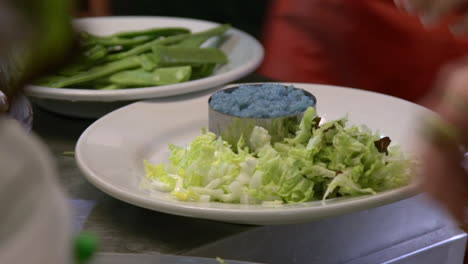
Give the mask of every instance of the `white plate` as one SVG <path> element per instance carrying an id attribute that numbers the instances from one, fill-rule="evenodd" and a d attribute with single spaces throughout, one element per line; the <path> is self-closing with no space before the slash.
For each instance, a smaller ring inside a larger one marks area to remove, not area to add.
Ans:
<path id="1" fill-rule="evenodd" d="M 237 29 L 233 28 L 226 33 L 229 37 L 221 47 L 229 59 L 228 63 L 218 68 L 212 76 L 201 79 L 178 84 L 161 86 L 107 91 L 99 90 L 54 88 L 30 85 L 26 87 L 25 92 L 28 96 L 33 97 L 34 101 L 40 105 L 53 111 L 75 116 L 88 117 L 97 117 L 121 105 L 119 102 L 127 103 L 130 101 L 184 94 L 211 88 L 228 83 L 243 77 L 254 71 L 262 61 L 264 52 L 260 43 L 253 37 Z M 77 27 L 97 35 L 110 34 L 120 31 L 144 29 L 154 27 L 186 27 L 196 32 L 211 28 L 220 24 L 201 20 L 182 18 L 160 17 L 101 17 L 79 19 L 75 21 Z M 100 102 L 101 108 L 94 106 Z M 107 106 L 102 106 L 104 102 L 108 102 Z"/>
<path id="2" fill-rule="evenodd" d="M 169 144 L 185 145 L 201 133 L 201 128 L 208 125 L 208 109 L 207 102 L 209 95 L 183 100 L 162 99 L 135 103 L 111 113 L 97 121 L 82 134 L 76 146 L 76 158 L 79 166 L 89 181 L 103 191 L 116 198 L 138 206 L 173 214 L 230 222 L 250 224 L 283 224 L 304 222 L 370 208 L 386 204 L 410 197 L 416 193 L 413 185 L 375 195 L 333 200 L 326 203 L 316 202 L 283 205 L 275 208 L 258 205 L 246 205 L 215 203 L 197 203 L 176 201 L 161 193 L 154 197 L 139 188 L 139 184 L 144 175 L 143 159 L 148 159 L 152 162 L 159 163 L 167 162 Z M 309 84 L 293 84 L 314 94 L 317 98 L 318 113 L 327 120 L 338 119 L 349 113 L 350 124 L 365 124 L 371 128 L 391 137 L 393 141 L 399 143 L 405 152 L 413 151 L 418 137 L 417 126 L 420 116 L 424 114 L 432 114 L 429 110 L 415 104 L 393 97 L 375 93 L 353 89 Z"/>

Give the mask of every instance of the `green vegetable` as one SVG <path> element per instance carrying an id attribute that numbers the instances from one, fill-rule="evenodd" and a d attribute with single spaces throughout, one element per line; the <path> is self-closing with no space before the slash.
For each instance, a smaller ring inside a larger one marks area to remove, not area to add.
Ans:
<path id="1" fill-rule="evenodd" d="M 203 78 L 208 76 L 212 74 L 217 64 L 204 64 L 200 66 L 193 66 L 192 69 L 192 74 L 191 79 L 193 80 Z"/>
<path id="2" fill-rule="evenodd" d="M 97 88 L 97 89 L 102 90 L 115 90 L 125 87 L 125 86 L 118 84 L 109 84 L 105 85 L 102 85 L 98 87 Z"/>
<path id="3" fill-rule="evenodd" d="M 192 34 L 184 34 L 172 36 L 165 38 L 161 39 L 157 39 L 152 41 L 136 47 L 128 51 L 110 55 L 106 59 L 106 61 L 110 61 L 122 59 L 134 55 L 138 55 L 151 50 L 153 46 L 158 45 L 168 45 L 175 44 L 181 41 L 190 37 L 198 37 L 196 36 L 211 37 L 216 36 L 222 34 L 231 27 L 228 25 L 222 25 L 212 29 Z"/>
<path id="4" fill-rule="evenodd" d="M 110 82 L 124 86 L 129 87 L 166 85 L 178 83 L 186 81 L 190 78 L 191 70 L 191 66 L 182 66 L 178 67 L 157 68 L 152 72 L 148 72 L 142 69 L 133 70 L 120 72 L 113 75 L 109 78 Z"/>
<path id="5" fill-rule="evenodd" d="M 85 89 L 112 90 L 126 88 L 173 84 L 201 78 L 211 75 L 218 64 L 225 64 L 228 60 L 226 56 L 221 50 L 214 46 L 207 48 L 200 48 L 205 42 L 214 37 L 218 37 L 217 45 L 221 43 L 222 35 L 229 29 L 231 25 L 222 25 L 203 31 L 192 34 L 188 29 L 179 27 L 153 28 L 144 30 L 120 32 L 106 36 L 97 36 L 84 32 L 79 36 L 84 48 L 81 55 L 55 74 L 48 76 L 36 81 L 35 84 L 54 88 L 77 87 Z"/>
<path id="6" fill-rule="evenodd" d="M 226 142 L 212 133 L 206 132 L 199 136 L 186 148 L 170 145 L 170 164 L 153 165 L 145 160 L 146 178 L 152 184 L 143 187 L 171 193 L 177 199 L 184 201 L 216 201 L 247 204 L 270 203 L 298 203 L 331 198 L 375 193 L 396 188 L 409 183 L 413 162 L 405 157 L 397 147 L 389 147 L 388 138 L 381 139 L 378 134 L 363 126 L 346 127 L 347 118 L 320 124 L 314 108 L 308 108 L 295 134 L 273 144 L 268 131 L 261 127 L 255 127 L 248 140 L 251 149 L 247 148 L 244 138 L 239 138 L 236 151 Z"/>
<path id="7" fill-rule="evenodd" d="M 191 36 L 193 37 L 189 37 L 181 41 L 180 43 L 173 45 L 173 47 L 188 48 L 197 48 L 201 46 L 204 42 L 206 42 L 209 37 L 205 36 Z"/>
<path id="8" fill-rule="evenodd" d="M 59 75 L 68 76 L 72 76 L 80 73 L 85 71 L 90 68 L 93 67 L 93 63 L 91 63 L 88 61 L 83 60 L 74 64 L 69 65 L 61 69 L 58 73 Z"/>
<path id="9" fill-rule="evenodd" d="M 209 47 L 214 47 L 218 48 L 226 39 L 228 37 L 219 33 L 220 32 L 224 33 L 227 28 L 228 30 L 229 26 L 228 25 L 224 25 L 224 26 L 217 28 L 216 31 L 212 32 L 208 34 L 206 32 L 201 34 L 195 35 L 190 36 L 183 40 L 177 44 L 173 45 L 174 47 L 195 48 L 199 47 L 213 37 L 216 37 L 213 42 L 210 43 Z"/>
<path id="10" fill-rule="evenodd" d="M 139 56 L 135 56 L 114 62 L 109 63 L 102 66 L 98 66 L 87 71 L 73 76 L 67 77 L 58 77 L 49 82 L 49 86 L 57 88 L 65 87 L 69 87 L 75 85 L 92 81 L 106 76 L 116 72 L 128 69 L 135 68 L 139 67 L 141 64 L 141 60 Z"/>
<path id="11" fill-rule="evenodd" d="M 156 45 L 153 47 L 153 51 L 155 58 L 155 60 L 158 65 L 165 66 L 186 65 L 197 66 L 207 64 L 225 64 L 228 60 L 225 54 L 221 50 L 214 48 L 195 48 L 173 47 L 167 47 Z"/>
<path id="12" fill-rule="evenodd" d="M 184 35 L 177 35 L 179 36 L 167 37 L 169 38 L 159 40 L 159 39 L 137 46 L 127 51 L 111 54 L 105 58 L 106 63 L 107 62 L 119 60 L 129 57 L 137 55 L 150 51 L 153 45 L 159 44 L 160 45 L 167 45 L 175 43 L 181 40 L 186 36 Z"/>
<path id="13" fill-rule="evenodd" d="M 90 49 L 85 51 L 84 54 L 85 57 L 90 60 L 94 61 L 99 60 L 103 58 L 107 55 L 108 51 L 104 46 L 100 45 L 96 45 Z"/>
<path id="14" fill-rule="evenodd" d="M 444 120 L 440 117 L 434 117 L 430 118 L 427 118 L 422 121 L 424 121 L 422 131 L 425 136 L 433 142 L 443 145 L 459 145 L 462 137 L 460 132 L 458 128 Z"/>
<path id="15" fill-rule="evenodd" d="M 146 71 L 152 71 L 158 66 L 154 58 L 155 57 L 150 54 L 142 54 L 144 55 L 140 55 L 140 61 L 142 68 Z"/>
<path id="16" fill-rule="evenodd" d="M 169 27 L 165 28 L 153 28 L 142 30 L 129 31 L 119 32 L 109 36 L 110 38 L 114 37 L 121 38 L 130 38 L 142 36 L 164 37 L 182 34 L 186 34 L 190 33 L 190 30 L 185 28 L 177 27 Z"/>
<path id="17" fill-rule="evenodd" d="M 80 264 L 86 263 L 91 260 L 94 255 L 95 255 L 98 245 L 98 241 L 96 237 L 94 235 L 86 233 L 81 233 L 76 236 L 74 243 L 74 255 L 75 263 Z"/>
<path id="18" fill-rule="evenodd" d="M 115 45 L 122 46 L 132 46 L 142 44 L 149 41 L 154 39 L 154 37 L 150 36 L 141 36 L 137 37 L 128 39 L 126 38 L 112 37 L 107 37 L 103 38 L 99 37 L 94 37 L 84 41 L 84 45 L 87 46 L 94 45 L 115 46 Z"/>
<path id="19" fill-rule="evenodd" d="M 144 43 L 148 41 L 153 40 L 160 37 L 166 37 L 175 35 L 186 34 L 190 33 L 190 30 L 183 28 L 153 28 L 144 30 L 136 31 L 132 31 L 120 32 L 107 36 L 97 36 L 87 33 L 82 33 L 81 35 L 83 42 L 85 46 L 92 45 L 96 45 L 113 46 L 117 45 L 128 46 L 132 46 Z"/>

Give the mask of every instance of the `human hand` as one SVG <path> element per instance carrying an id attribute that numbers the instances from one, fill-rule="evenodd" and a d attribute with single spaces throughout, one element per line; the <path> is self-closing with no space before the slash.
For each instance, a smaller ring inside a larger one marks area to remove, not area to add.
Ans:
<path id="1" fill-rule="evenodd" d="M 468 0 L 394 0 L 395 4 L 399 7 L 412 14 L 419 16 L 421 20 L 421 22 L 427 26 L 438 24 L 448 18 L 454 18 L 450 22 L 450 30 L 456 35 L 468 33 Z"/>
<path id="2" fill-rule="evenodd" d="M 428 106 L 438 114 L 440 118 L 426 123 L 425 130 L 425 136 L 421 147 L 422 165 L 422 172 L 421 177 L 423 189 L 436 200 L 446 207 L 462 228 L 468 232 L 468 161 L 465 149 L 459 146 L 468 146 L 468 62 L 465 61 L 460 64 L 453 65 L 442 71 L 441 77 L 433 94 L 428 102 Z"/>

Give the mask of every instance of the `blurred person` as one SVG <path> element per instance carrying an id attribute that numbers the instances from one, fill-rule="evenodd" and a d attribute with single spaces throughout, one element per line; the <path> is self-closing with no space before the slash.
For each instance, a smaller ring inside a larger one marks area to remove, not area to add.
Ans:
<path id="1" fill-rule="evenodd" d="M 265 29 L 264 41 L 266 52 L 266 58 L 259 71 L 263 74 L 281 81 L 319 83 L 351 87 L 384 93 L 422 104 L 437 112 L 441 119 L 424 123 L 425 132 L 421 148 L 422 158 L 422 187 L 448 210 L 464 230 L 468 232 L 468 155 L 460 145 L 468 146 L 468 61 L 465 57 L 468 52 L 468 0 L 376 0 L 358 1 L 336 0 L 274 0 Z"/>
<path id="2" fill-rule="evenodd" d="M 421 100 L 431 89 L 442 66 L 449 62 L 463 57 L 468 51 L 468 37 L 454 37 L 446 25 L 435 25 L 428 31 L 417 17 L 409 15 L 395 6 L 393 0 L 363 0 L 359 1 L 337 0 L 273 0 L 264 30 L 263 41 L 265 48 L 265 59 L 259 70 L 261 74 L 280 81 L 328 84 L 357 88 L 391 95 L 415 102 Z"/>
<path id="3" fill-rule="evenodd" d="M 426 101 L 428 106 L 438 114 L 438 119 L 426 121 L 424 135 L 420 151 L 422 159 L 422 187 L 448 210 L 463 229 L 468 232 L 468 155 L 467 151 L 468 141 L 468 61 L 461 61 L 445 68 L 442 73 L 436 87 L 437 89 L 430 94 Z"/>
<path id="4" fill-rule="evenodd" d="M 43 0 L 39 1 L 21 0 L 0 0 L 0 209 L 2 213 L 0 219 L 0 264 L 19 263 L 52 264 L 66 264 L 74 261 L 70 211 L 65 196 L 62 192 L 56 178 L 57 172 L 50 153 L 37 137 L 27 131 L 15 118 L 14 110 L 17 106 L 20 88 L 31 79 L 58 65 L 67 58 L 67 54 L 73 41 L 71 23 L 69 16 L 70 3 L 63 0 Z"/>
<path id="5" fill-rule="evenodd" d="M 425 190 L 445 206 L 456 219 L 464 230 L 468 232 L 468 154 L 466 153 L 468 144 L 468 59 L 464 58 L 445 67 L 441 73 L 436 84 L 436 89 L 428 95 L 427 103 L 442 119 L 434 125 L 426 127 L 431 130 L 423 145 L 422 152 L 425 158 L 423 162 L 423 181 Z M 468 1 L 464 0 L 395 0 L 396 4 L 425 23 L 429 29 L 444 24 L 457 36 L 468 35 Z M 460 149 L 460 145 L 465 146 Z"/>

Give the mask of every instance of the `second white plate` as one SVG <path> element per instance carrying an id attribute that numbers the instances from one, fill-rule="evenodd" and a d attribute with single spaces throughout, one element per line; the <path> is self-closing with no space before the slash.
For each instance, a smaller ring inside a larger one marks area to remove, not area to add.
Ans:
<path id="1" fill-rule="evenodd" d="M 84 132 L 77 143 L 76 158 L 79 166 L 89 181 L 103 191 L 119 199 L 142 207 L 173 214 L 222 221 L 257 225 L 298 223 L 320 218 L 329 217 L 383 205 L 407 198 L 415 193 L 415 188 L 410 186 L 369 196 L 336 199 L 325 203 L 313 202 L 298 204 L 288 204 L 275 207 L 267 207 L 260 205 L 248 205 L 213 203 L 197 203 L 176 201 L 163 192 L 152 196 L 138 187 L 144 175 L 143 160 L 147 159 L 155 163 L 165 163 L 169 154 L 168 144 L 185 145 L 201 133 L 201 128 L 208 126 L 208 107 L 207 102 L 209 95 L 185 100 L 162 99 L 135 103 L 111 113 L 97 121 Z M 316 96 L 319 115 L 328 120 L 337 119 L 349 114 L 350 124 L 363 124 L 390 137 L 406 151 L 412 152 L 418 139 L 417 128 L 421 115 L 432 113 L 421 106 L 390 96 L 354 89 L 308 84 L 293 84 L 297 87 L 305 89 Z"/>
<path id="2" fill-rule="evenodd" d="M 243 77 L 254 71 L 262 61 L 264 53 L 262 45 L 253 37 L 242 31 L 232 28 L 227 32 L 228 38 L 220 48 L 225 52 L 229 59 L 228 63 L 220 67 L 209 77 L 178 84 L 153 87 L 113 90 L 108 91 L 102 90 L 55 88 L 30 85 L 25 88 L 25 93 L 35 102 L 46 109 L 68 115 L 83 117 L 98 117 L 129 102 L 138 100 L 171 96 L 184 94 L 216 87 L 233 81 Z M 102 17 L 79 19 L 75 21 L 77 27 L 93 34 L 100 35 L 112 34 L 119 31 L 138 30 L 155 27 L 185 27 L 195 32 L 202 31 L 217 26 L 217 23 L 195 19 L 166 17 Z"/>

